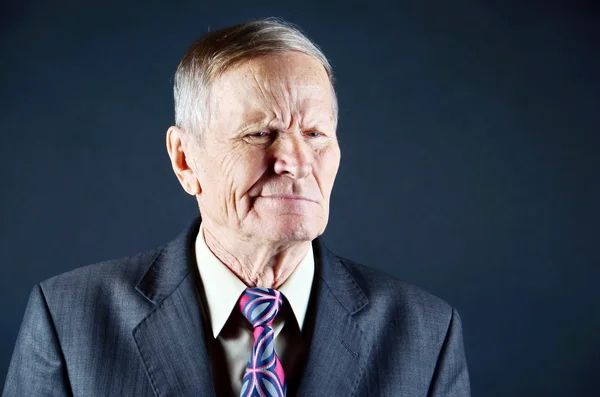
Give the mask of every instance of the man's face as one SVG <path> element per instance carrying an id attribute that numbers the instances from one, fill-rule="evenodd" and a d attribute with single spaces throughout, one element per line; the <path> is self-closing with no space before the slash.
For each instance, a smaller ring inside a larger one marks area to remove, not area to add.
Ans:
<path id="1" fill-rule="evenodd" d="M 328 220 L 330 195 L 340 162 L 340 152 L 337 140 L 332 88 L 323 66 L 310 56 L 294 52 L 284 54 L 264 56 L 242 63 L 215 80 L 212 88 L 210 105 L 211 117 L 202 139 L 201 148 L 193 160 L 201 191 L 197 197 L 203 219 L 218 227 L 223 227 L 245 240 L 257 240 L 281 243 L 312 240 L 323 232 Z"/>

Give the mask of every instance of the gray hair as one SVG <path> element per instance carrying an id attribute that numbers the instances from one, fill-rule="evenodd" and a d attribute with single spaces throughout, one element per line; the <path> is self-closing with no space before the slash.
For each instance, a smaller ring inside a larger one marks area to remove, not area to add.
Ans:
<path id="1" fill-rule="evenodd" d="M 293 51 L 300 52 L 313 57 L 323 65 L 331 83 L 333 96 L 333 109 L 337 123 L 338 104 L 333 85 L 334 80 L 331 66 L 322 51 L 296 27 L 280 19 L 268 18 L 234 26 L 206 34 L 190 46 L 178 66 L 174 81 L 175 123 L 178 127 L 200 139 L 200 131 L 208 126 L 210 120 L 209 97 L 211 86 L 217 78 L 243 61 L 262 56 Z"/>

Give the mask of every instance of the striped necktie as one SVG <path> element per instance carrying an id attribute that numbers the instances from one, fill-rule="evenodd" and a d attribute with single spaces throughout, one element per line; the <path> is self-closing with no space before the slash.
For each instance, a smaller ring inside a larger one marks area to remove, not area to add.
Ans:
<path id="1" fill-rule="evenodd" d="M 284 397 L 286 393 L 286 383 L 283 369 L 274 347 L 274 332 L 272 327 L 274 319 L 282 304 L 281 292 L 273 289 L 265 288 L 247 288 L 242 294 L 239 303 L 239 307 L 242 313 L 254 327 L 254 342 L 251 357 L 247 364 L 242 382 L 241 397 Z"/>

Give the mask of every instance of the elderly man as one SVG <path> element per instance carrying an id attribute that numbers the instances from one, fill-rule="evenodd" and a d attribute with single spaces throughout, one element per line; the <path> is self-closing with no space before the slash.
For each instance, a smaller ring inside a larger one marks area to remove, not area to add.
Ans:
<path id="1" fill-rule="evenodd" d="M 337 104 L 331 68 L 322 52 L 298 30 L 278 20 L 261 20 L 210 33 L 193 44 L 182 59 L 175 76 L 175 125 L 168 130 L 166 142 L 173 170 L 185 191 L 196 198 L 201 216 L 177 239 L 155 250 L 86 267 L 49 279 L 36 286 L 31 294 L 4 389 L 4 396 L 464 396 L 470 395 L 459 314 L 445 302 L 417 288 L 328 252 L 320 238 L 327 224 L 331 191 L 341 158 L 336 136 Z"/>

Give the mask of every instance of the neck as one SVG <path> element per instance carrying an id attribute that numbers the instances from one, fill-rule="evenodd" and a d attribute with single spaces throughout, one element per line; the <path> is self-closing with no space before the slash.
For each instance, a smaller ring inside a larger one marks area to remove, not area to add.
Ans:
<path id="1" fill-rule="evenodd" d="M 206 244 L 212 253 L 249 287 L 278 288 L 286 281 L 307 253 L 311 243 L 310 241 L 305 241 L 286 243 L 260 242 L 245 240 L 233 235 L 227 231 L 212 227 L 203 222 L 202 229 Z"/>

